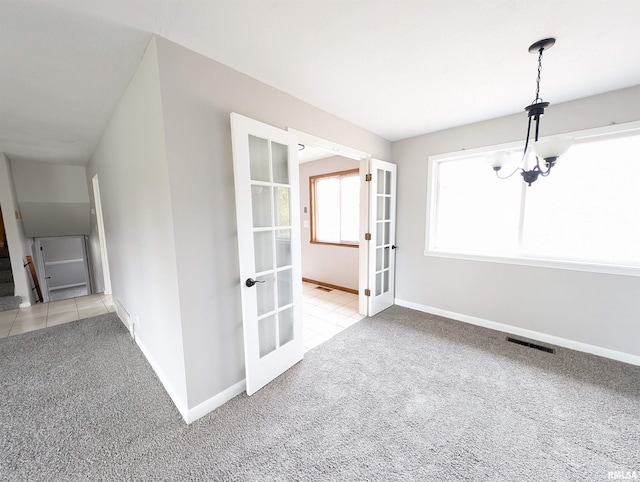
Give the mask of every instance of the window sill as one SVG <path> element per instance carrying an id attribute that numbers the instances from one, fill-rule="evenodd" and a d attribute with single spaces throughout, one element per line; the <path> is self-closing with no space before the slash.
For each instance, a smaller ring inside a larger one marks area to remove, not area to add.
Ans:
<path id="1" fill-rule="evenodd" d="M 425 250 L 424 255 L 428 257 L 433 257 L 475 261 L 481 262 L 506 264 L 557 269 L 627 276 L 640 277 L 640 267 L 636 266 L 627 266 L 575 261 L 546 259 L 520 256 L 497 256 L 472 253 L 461 253 L 430 250 Z"/>
<path id="2" fill-rule="evenodd" d="M 360 244 L 356 244 L 336 243 L 317 241 L 310 241 L 310 244 L 324 245 L 331 246 L 336 246 L 354 248 L 358 248 Z"/>

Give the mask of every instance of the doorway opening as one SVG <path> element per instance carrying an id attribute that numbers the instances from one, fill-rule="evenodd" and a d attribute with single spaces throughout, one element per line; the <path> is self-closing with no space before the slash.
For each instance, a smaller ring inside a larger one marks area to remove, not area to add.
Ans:
<path id="1" fill-rule="evenodd" d="M 360 186 L 360 161 L 311 145 L 301 145 L 298 153 L 299 161 L 302 271 L 303 283 L 303 318 L 305 351 L 314 348 L 365 317 L 365 313 L 360 314 L 358 297 L 359 282 Z"/>

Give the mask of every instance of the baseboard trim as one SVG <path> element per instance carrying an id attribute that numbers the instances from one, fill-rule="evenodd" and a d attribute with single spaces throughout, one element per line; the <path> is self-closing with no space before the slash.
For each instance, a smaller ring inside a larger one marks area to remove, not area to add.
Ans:
<path id="1" fill-rule="evenodd" d="M 185 420 L 187 424 L 191 424 L 198 419 L 218 408 L 233 398 L 243 393 L 246 389 L 246 383 L 244 379 L 221 392 L 207 400 L 188 410 Z"/>
<path id="2" fill-rule="evenodd" d="M 396 298 L 394 301 L 396 305 L 416 310 L 491 329 L 527 338 L 552 344 L 566 348 L 578 351 L 596 355 L 634 365 L 640 366 L 640 356 L 635 355 L 568 339 L 535 331 L 517 327 L 472 316 L 446 310 L 426 305 L 416 303 Z"/>
<path id="3" fill-rule="evenodd" d="M 144 344 L 138 337 L 133 339 L 138 346 L 150 365 L 185 422 L 185 423 L 190 424 L 212 411 L 246 390 L 246 384 L 244 379 L 205 401 L 190 409 L 186 407 L 168 381 L 167 377 Z M 127 328 L 129 328 L 127 323 L 120 314 L 116 310 L 116 315 Z M 121 314 L 129 320 L 125 309 Z"/>
<path id="4" fill-rule="evenodd" d="M 344 287 L 341 286 L 310 279 L 302 277 L 302 281 L 333 289 L 342 291 L 358 295 L 358 290 L 353 289 Z"/>
<path id="5" fill-rule="evenodd" d="M 30 302 L 21 302 L 18 307 L 21 308 L 27 308 L 32 306 L 32 303 Z"/>
<path id="6" fill-rule="evenodd" d="M 172 385 L 168 382 L 168 378 L 164 372 L 141 340 L 138 338 L 134 340 L 151 366 L 164 388 L 176 407 L 183 419 L 188 423 L 188 410 L 185 404 L 178 396 Z"/>

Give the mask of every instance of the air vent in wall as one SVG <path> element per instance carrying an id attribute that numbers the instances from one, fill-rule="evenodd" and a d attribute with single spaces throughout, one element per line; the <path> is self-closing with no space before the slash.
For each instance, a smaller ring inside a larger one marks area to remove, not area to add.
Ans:
<path id="1" fill-rule="evenodd" d="M 544 346 L 510 337 L 508 337 L 505 339 L 509 342 L 536 349 L 542 351 L 553 354 L 555 353 L 555 349 L 554 348 L 546 347 Z"/>
<path id="2" fill-rule="evenodd" d="M 317 286 L 316 289 L 327 292 L 331 292 L 332 290 L 333 289 L 325 288 L 327 287 Z"/>

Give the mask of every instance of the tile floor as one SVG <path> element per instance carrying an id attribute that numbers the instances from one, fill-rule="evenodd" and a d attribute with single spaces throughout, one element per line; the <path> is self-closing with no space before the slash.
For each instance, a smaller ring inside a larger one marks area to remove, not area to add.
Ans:
<path id="1" fill-rule="evenodd" d="M 305 351 L 312 349 L 365 317 L 358 313 L 358 295 L 336 290 L 326 291 L 315 284 L 303 282 L 303 322 Z M 94 294 L 92 295 L 45 303 L 40 303 L 27 308 L 0 312 L 0 338 L 23 333 L 115 311 L 110 295 Z"/>
<path id="2" fill-rule="evenodd" d="M 26 308 L 0 312 L 0 338 L 6 337 L 82 319 L 107 313 L 115 310 L 112 304 L 112 299 L 110 295 L 94 294 L 92 295 L 45 303 L 39 303 Z"/>
<path id="3" fill-rule="evenodd" d="M 317 285 L 311 283 L 303 282 L 303 323 L 305 352 L 314 348 L 343 330 L 366 317 L 358 313 L 358 295 L 336 290 L 326 291 Z"/>

